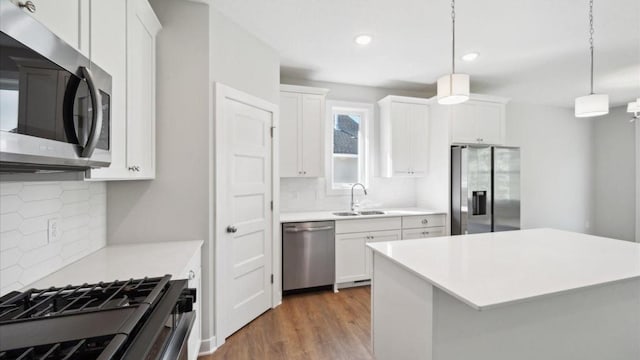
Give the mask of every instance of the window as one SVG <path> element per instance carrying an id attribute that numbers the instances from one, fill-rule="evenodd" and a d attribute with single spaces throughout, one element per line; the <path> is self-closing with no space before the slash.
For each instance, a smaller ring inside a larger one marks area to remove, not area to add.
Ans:
<path id="1" fill-rule="evenodd" d="M 368 181 L 367 177 L 368 129 L 373 110 L 373 106 L 369 104 L 364 104 L 337 102 L 328 102 L 330 120 L 330 133 L 328 137 L 330 139 L 328 160 L 327 183 L 329 192 L 340 192 L 339 190 L 350 189 L 354 183 L 362 183 L 366 186 Z"/>

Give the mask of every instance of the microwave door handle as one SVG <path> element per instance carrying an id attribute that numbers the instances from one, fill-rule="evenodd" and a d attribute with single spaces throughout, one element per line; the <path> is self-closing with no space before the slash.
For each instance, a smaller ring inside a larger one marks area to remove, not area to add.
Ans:
<path id="1" fill-rule="evenodd" d="M 91 130 L 86 145 L 82 148 L 81 157 L 86 158 L 91 157 L 97 145 L 102 127 L 102 101 L 101 96 L 89 69 L 85 67 L 81 67 L 82 73 L 87 82 L 91 99 L 93 106 Z"/>

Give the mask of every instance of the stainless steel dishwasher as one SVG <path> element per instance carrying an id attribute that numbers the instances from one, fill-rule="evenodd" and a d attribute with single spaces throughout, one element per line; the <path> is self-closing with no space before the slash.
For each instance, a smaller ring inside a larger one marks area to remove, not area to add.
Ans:
<path id="1" fill-rule="evenodd" d="M 331 285 L 335 282 L 335 230 L 333 221 L 322 222 L 287 223 L 283 224 L 282 248 L 283 252 L 283 291 Z"/>

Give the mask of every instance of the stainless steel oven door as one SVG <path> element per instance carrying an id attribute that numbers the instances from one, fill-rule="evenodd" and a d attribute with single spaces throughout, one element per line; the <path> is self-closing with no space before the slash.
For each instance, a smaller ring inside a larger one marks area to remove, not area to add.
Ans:
<path id="1" fill-rule="evenodd" d="M 191 312 L 178 314 L 172 326 L 172 334 L 167 343 L 165 350 L 160 359 L 165 360 L 188 360 L 189 356 L 188 351 L 188 340 L 195 321 L 195 312 Z"/>
<path id="2" fill-rule="evenodd" d="M 24 169 L 24 171 L 98 167 L 110 165 L 111 77 L 70 45 L 61 40 L 45 27 L 8 0 L 0 0 L 0 110 L 0 159 L 2 172 Z"/>

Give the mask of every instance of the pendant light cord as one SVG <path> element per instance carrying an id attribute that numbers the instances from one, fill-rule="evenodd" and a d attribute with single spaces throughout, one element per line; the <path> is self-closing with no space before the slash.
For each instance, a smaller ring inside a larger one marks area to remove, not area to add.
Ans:
<path id="1" fill-rule="evenodd" d="M 590 35 L 589 41 L 590 45 L 590 94 L 594 94 L 594 43 L 593 36 L 594 32 L 593 17 L 593 0 L 589 0 L 589 5 L 590 6 L 589 13 Z"/>
<path id="2" fill-rule="evenodd" d="M 451 8 L 452 28 L 452 74 L 455 74 L 455 0 L 451 0 Z M 594 0 L 589 0 L 592 1 Z"/>

